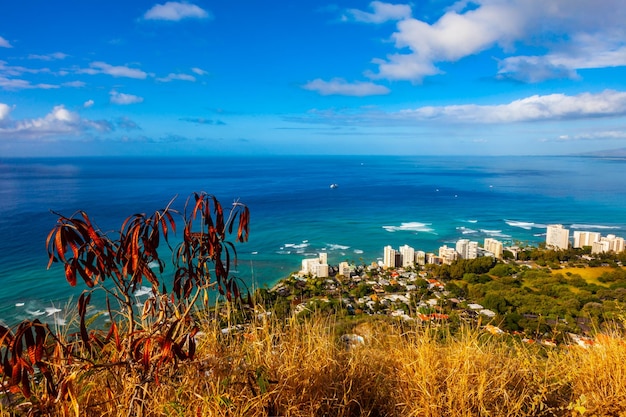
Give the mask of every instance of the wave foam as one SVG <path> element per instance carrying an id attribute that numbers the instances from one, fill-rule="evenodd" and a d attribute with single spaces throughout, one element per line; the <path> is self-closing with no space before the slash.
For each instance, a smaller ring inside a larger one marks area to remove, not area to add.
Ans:
<path id="1" fill-rule="evenodd" d="M 284 248 L 303 249 L 308 247 L 309 245 L 307 241 L 304 242 L 299 244 L 295 244 L 291 243 L 284 244 Z"/>
<path id="2" fill-rule="evenodd" d="M 341 245 L 337 244 L 327 244 L 326 248 L 329 250 L 346 250 L 350 248 L 350 246 Z"/>
<path id="3" fill-rule="evenodd" d="M 362 250 L 358 249 L 354 249 L 354 253 L 357 254 L 362 254 L 365 252 Z"/>
<path id="4" fill-rule="evenodd" d="M 29 315 L 36 316 L 40 316 L 45 314 L 45 311 L 41 311 L 40 309 L 36 310 L 26 310 L 26 311 Z"/>
<path id="5" fill-rule="evenodd" d="M 433 228 L 429 227 L 431 225 L 430 223 L 410 222 L 406 222 L 408 223 L 403 223 L 399 226 L 381 226 L 389 232 L 403 231 L 422 232 L 433 232 Z"/>
<path id="6" fill-rule="evenodd" d="M 570 227 L 573 229 L 620 229 L 620 227 L 618 226 L 610 226 L 600 225 L 580 224 L 572 224 Z"/>
<path id="7" fill-rule="evenodd" d="M 56 314 L 57 313 L 61 312 L 62 310 L 55 307 L 49 307 L 45 308 L 45 312 L 46 312 L 48 317 Z"/>
<path id="8" fill-rule="evenodd" d="M 480 232 L 488 235 L 494 237 L 505 238 L 509 238 L 512 236 L 502 233 L 502 231 L 500 230 L 495 230 L 481 229 Z"/>
<path id="9" fill-rule="evenodd" d="M 467 228 L 462 226 L 455 228 L 458 230 L 463 234 L 473 234 L 477 233 L 477 231 L 472 229 Z"/>
<path id="10" fill-rule="evenodd" d="M 152 288 L 150 287 L 145 286 L 141 286 L 134 294 L 135 297 L 138 297 L 150 294 L 152 293 Z"/>
<path id="11" fill-rule="evenodd" d="M 547 225 L 530 222 L 523 222 L 521 221 L 507 220 L 506 219 L 504 220 L 506 224 L 512 227 L 516 227 L 521 228 L 526 230 L 530 230 L 533 228 L 545 228 L 548 226 Z"/>

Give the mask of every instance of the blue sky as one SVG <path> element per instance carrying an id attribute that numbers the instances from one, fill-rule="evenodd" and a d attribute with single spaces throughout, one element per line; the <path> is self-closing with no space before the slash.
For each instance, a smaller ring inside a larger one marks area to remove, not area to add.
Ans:
<path id="1" fill-rule="evenodd" d="M 260 1 L 253 0 L 173 2 L 135 1 L 40 1 L 3 3 L 0 19 L 0 156 L 304 154 L 568 154 L 626 147 L 626 8 L 621 0 L 490 0 L 468 1 L 420 0 L 408 3 L 373 1 Z"/>

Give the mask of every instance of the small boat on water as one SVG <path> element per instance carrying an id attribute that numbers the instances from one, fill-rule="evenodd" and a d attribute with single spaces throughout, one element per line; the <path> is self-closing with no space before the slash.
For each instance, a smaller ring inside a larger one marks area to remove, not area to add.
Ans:
<path id="1" fill-rule="evenodd" d="M 330 185 L 330 188 L 333 189 L 338 188 L 338 184 L 334 183 Z"/>

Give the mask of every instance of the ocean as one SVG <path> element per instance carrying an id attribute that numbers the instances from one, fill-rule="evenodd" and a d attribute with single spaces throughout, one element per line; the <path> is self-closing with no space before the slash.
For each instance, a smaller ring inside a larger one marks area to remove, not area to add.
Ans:
<path id="1" fill-rule="evenodd" d="M 367 263 L 381 259 L 384 246 L 410 245 L 417 250 L 436 251 L 443 244 L 453 245 L 460 237 L 482 242 L 488 236 L 506 243 L 536 244 L 544 240 L 546 224 L 559 223 L 572 230 L 587 230 L 626 237 L 626 160 L 588 157 L 362 156 L 249 157 L 20 159 L 0 159 L 0 321 L 12 325 L 23 319 L 34 318 L 61 325 L 66 321 L 68 300 L 79 295 L 85 286 L 70 287 L 57 264 L 48 271 L 45 239 L 57 220 L 52 211 L 68 216 L 82 209 L 104 231 L 117 231 L 125 218 L 134 213 L 150 213 L 165 206 L 176 196 L 173 207 L 182 209 L 186 199 L 193 191 L 205 191 L 216 196 L 226 208 L 235 200 L 247 204 L 251 212 L 250 238 L 247 243 L 237 244 L 238 263 L 232 272 L 251 288 L 269 286 L 300 268 L 302 259 L 326 251 L 331 265 L 344 261 Z"/>

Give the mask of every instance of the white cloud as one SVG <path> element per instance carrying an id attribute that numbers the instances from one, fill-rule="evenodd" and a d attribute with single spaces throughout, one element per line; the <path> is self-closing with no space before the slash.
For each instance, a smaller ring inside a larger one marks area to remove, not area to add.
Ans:
<path id="1" fill-rule="evenodd" d="M 197 67 L 193 67 L 195 68 L 191 68 L 191 71 L 198 75 L 202 76 L 207 75 L 208 75 L 208 72 Z"/>
<path id="2" fill-rule="evenodd" d="M 92 75 L 101 74 L 105 74 L 110 75 L 114 77 L 122 77 L 138 79 L 143 79 L 147 78 L 147 73 L 141 70 L 135 68 L 131 68 L 126 66 L 114 66 L 104 62 L 92 62 L 89 69 L 82 69 L 77 72 L 84 73 Z"/>
<path id="3" fill-rule="evenodd" d="M 19 76 L 25 73 L 35 74 L 46 73 L 51 73 L 51 70 L 48 68 L 36 68 L 36 69 L 19 66 L 15 66 L 7 65 L 7 62 L 0 60 L 0 76 Z"/>
<path id="4" fill-rule="evenodd" d="M 1 103 L 0 104 L 0 121 L 1 121 L 8 117 L 9 113 L 10 113 L 11 109 L 7 104 Z"/>
<path id="5" fill-rule="evenodd" d="M 368 23 L 383 23 L 388 21 L 405 19 L 411 16 L 411 8 L 409 5 L 384 3 L 380 1 L 374 1 L 370 3 L 370 5 L 374 12 L 372 13 L 366 12 L 356 9 L 349 9 L 345 12 L 347 13 L 346 20 L 351 20 Z"/>
<path id="6" fill-rule="evenodd" d="M 162 78 L 157 78 L 157 81 L 164 82 L 170 82 L 174 80 L 178 80 L 194 82 L 197 80 L 194 76 L 186 74 L 175 73 L 171 73 L 167 76 Z"/>
<path id="7" fill-rule="evenodd" d="M 349 83 L 342 79 L 336 78 L 329 81 L 325 81 L 321 79 L 316 79 L 305 84 L 302 88 L 312 91 L 315 91 L 322 95 L 334 95 L 357 96 L 359 97 L 375 95 L 380 95 L 389 94 L 389 88 L 369 82 L 359 82 Z"/>
<path id="8" fill-rule="evenodd" d="M 577 77 L 576 69 L 626 65 L 626 31 L 623 24 L 626 19 L 626 11 L 621 0 L 604 0 L 600 3 L 586 0 L 552 0 L 547 3 L 543 0 L 477 0 L 471 2 L 473 7 L 468 8 L 469 1 L 459 1 L 435 22 L 429 23 L 408 16 L 397 22 L 397 30 L 391 36 L 397 50 L 385 58 L 372 61 L 379 66 L 377 73 L 369 75 L 373 78 L 399 79 L 420 82 L 425 77 L 441 73 L 438 64 L 444 62 L 453 62 L 498 46 L 504 57 L 500 62 L 499 76 L 530 82 L 537 82 L 550 78 Z M 546 53 L 535 56 L 514 56 L 515 47 L 526 44 Z"/>
<path id="9" fill-rule="evenodd" d="M 509 78 L 527 82 L 538 82 L 554 78 L 580 78 L 575 70 L 626 66 L 626 38 L 610 37 L 605 33 L 600 34 L 579 34 L 572 36 L 571 45 L 564 49 L 555 51 L 542 56 L 514 56 L 503 59 L 499 64 L 498 76 L 505 78 Z"/>
<path id="10" fill-rule="evenodd" d="M 69 81 L 71 82 L 66 82 L 61 84 L 61 86 L 66 87 L 81 88 L 85 86 L 86 84 L 85 82 L 81 81 Z"/>
<path id="11" fill-rule="evenodd" d="M 1 36 L 0 37 L 0 47 L 8 48 L 12 48 L 12 45 L 5 39 Z"/>
<path id="12" fill-rule="evenodd" d="M 563 94 L 535 95 L 503 104 L 487 105 L 468 104 L 464 105 L 427 106 L 390 112 L 385 112 L 375 109 L 364 110 L 360 113 L 312 110 L 307 117 L 287 119 L 295 122 L 337 125 L 390 126 L 444 126 L 448 127 L 454 124 L 495 124 L 530 123 L 569 120 L 579 120 L 626 116 L 626 91 L 605 90 L 599 93 L 585 93 L 573 96 Z"/>
<path id="13" fill-rule="evenodd" d="M 114 104 L 125 105 L 139 103 L 143 102 L 144 98 L 130 94 L 120 93 L 114 90 L 109 93 L 110 95 L 110 102 Z"/>
<path id="14" fill-rule="evenodd" d="M 453 10 L 448 11 L 437 21 L 431 25 L 425 22 L 412 18 L 405 19 L 397 23 L 397 31 L 392 35 L 396 48 L 401 49 L 407 48 L 412 52 L 408 54 L 391 54 L 387 61 L 375 60 L 379 65 L 379 73 L 372 76 L 393 79 L 401 79 L 420 82 L 423 78 L 440 72 L 434 64 L 443 61 L 455 61 L 486 49 L 497 44 L 504 46 L 508 45 L 523 34 L 526 21 L 517 14 L 517 9 L 498 2 L 482 0 L 482 7 L 461 14 Z"/>
<path id="15" fill-rule="evenodd" d="M 429 106 L 398 112 L 396 116 L 402 118 L 413 118 L 421 120 L 434 120 L 439 119 L 457 122 L 484 123 L 505 123 L 576 119 L 619 116 L 626 115 L 626 92 L 607 90 L 597 94 L 585 93 L 574 96 L 569 96 L 562 94 L 536 95 L 501 105 L 475 105 Z"/>
<path id="16" fill-rule="evenodd" d="M 84 108 L 89 108 L 93 106 L 94 104 L 94 100 L 90 99 L 86 101 L 83 105 Z"/>
<path id="17" fill-rule="evenodd" d="M 42 60 L 47 61 L 58 60 L 62 60 L 68 57 L 69 55 L 59 52 L 55 52 L 57 53 L 53 53 L 44 55 L 31 54 L 26 57 L 29 59 Z"/>
<path id="18" fill-rule="evenodd" d="M 94 129 L 100 131 L 107 131 L 111 130 L 110 123 L 102 121 L 94 121 L 80 118 L 78 114 L 68 110 L 62 105 L 54 107 L 47 115 L 41 118 L 17 120 L 11 120 L 8 116 L 8 110 L 0 119 L 0 138 L 7 137 L 14 139 L 38 139 L 50 136 L 75 136 L 83 133 L 88 130 Z M 1 104 L 0 106 L 0 115 L 3 112 Z"/>
<path id="19" fill-rule="evenodd" d="M 149 20 L 155 20 L 178 21 L 188 18 L 194 18 L 205 19 L 211 17 L 209 13 L 196 5 L 185 2 L 167 2 L 164 4 L 158 4 L 154 6 L 143 15 L 144 19 Z"/>
<path id="20" fill-rule="evenodd" d="M 11 79 L 1 76 L 0 77 L 0 88 L 7 90 L 35 89 L 54 89 L 61 88 L 57 85 L 54 85 L 42 83 L 38 84 L 33 84 L 26 80 L 20 79 Z"/>
<path id="21" fill-rule="evenodd" d="M 558 137 L 557 141 L 565 142 L 570 141 L 585 141 L 608 140 L 626 140 L 626 131 L 599 131 L 591 133 L 585 133 L 577 134 L 572 136 L 568 135 L 562 135 Z"/>

